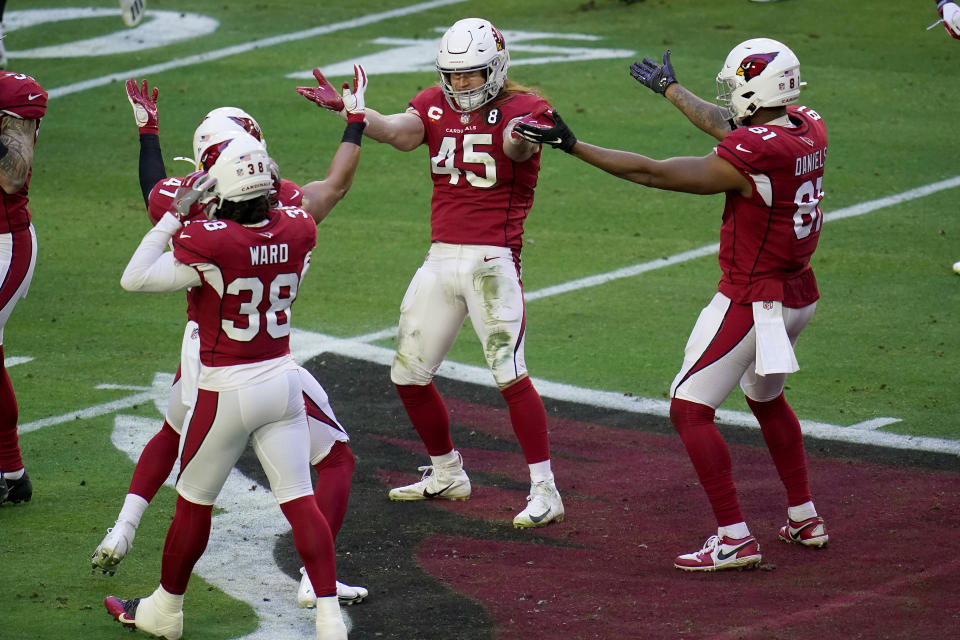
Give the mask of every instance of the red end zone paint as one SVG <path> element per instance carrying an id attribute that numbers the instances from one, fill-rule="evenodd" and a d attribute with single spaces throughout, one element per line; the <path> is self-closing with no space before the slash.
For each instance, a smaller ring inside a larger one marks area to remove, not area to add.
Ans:
<path id="1" fill-rule="evenodd" d="M 819 551 L 777 541 L 777 530 L 785 518 L 785 494 L 765 448 L 731 444 L 735 478 L 748 523 L 761 545 L 763 564 L 759 571 L 691 574 L 672 568 L 675 555 L 696 550 L 716 528 L 707 502 L 678 438 L 565 419 L 550 418 L 553 467 L 567 510 L 566 522 L 499 540 L 482 521 L 508 523 L 523 506 L 526 491 L 504 490 L 474 482 L 473 496 L 466 502 L 436 502 L 430 504 L 479 521 L 477 538 L 437 535 L 425 539 L 417 549 L 417 563 L 449 587 L 483 604 L 495 621 L 497 639 L 542 638 L 791 638 L 932 638 L 951 638 L 960 626 L 956 602 L 960 592 L 960 559 L 953 549 L 960 524 L 960 474 L 814 456 L 809 461 L 812 488 L 819 511 L 825 518 L 831 543 Z M 454 424 L 512 444 L 508 451 L 460 448 L 471 476 L 502 477 L 523 486 L 528 476 L 505 410 L 447 398 Z M 381 470 L 384 485 L 417 478 Z M 389 440 L 403 448 L 423 452 L 417 440 Z"/>

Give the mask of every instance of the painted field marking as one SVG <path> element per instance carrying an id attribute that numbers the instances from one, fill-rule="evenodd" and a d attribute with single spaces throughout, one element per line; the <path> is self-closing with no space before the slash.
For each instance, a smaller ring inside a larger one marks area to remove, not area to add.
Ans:
<path id="1" fill-rule="evenodd" d="M 15 357 L 4 358 L 4 368 L 10 368 L 17 365 L 24 364 L 33 360 L 35 358 L 28 356 L 19 356 Z"/>
<path id="2" fill-rule="evenodd" d="M 960 441 L 920 436 L 908 436 L 892 433 L 874 431 L 877 427 L 899 421 L 893 418 L 878 418 L 866 422 L 847 426 L 800 419 L 803 433 L 815 438 L 900 449 L 927 451 L 960 455 Z M 533 382 L 542 396 L 559 400 L 629 412 L 668 417 L 670 400 L 630 396 L 618 392 L 590 389 L 533 377 Z M 294 357 L 299 362 L 304 362 L 323 353 L 332 353 L 388 366 L 392 363 L 394 350 L 363 342 L 335 337 L 293 328 L 291 336 Z M 495 384 L 486 367 L 444 361 L 436 374 L 446 378 L 493 388 Z M 752 413 L 721 409 L 716 412 L 717 421 L 724 424 L 760 429 Z"/>
<path id="3" fill-rule="evenodd" d="M 370 14 L 349 20 L 290 33 L 260 39 L 245 43 L 152 65 L 114 73 L 52 89 L 48 91 L 49 100 L 117 82 L 123 82 L 132 77 L 141 77 L 175 69 L 203 63 L 259 49 L 329 34 L 335 32 L 364 26 L 445 6 L 461 3 L 466 0 L 434 0 L 387 11 Z"/>

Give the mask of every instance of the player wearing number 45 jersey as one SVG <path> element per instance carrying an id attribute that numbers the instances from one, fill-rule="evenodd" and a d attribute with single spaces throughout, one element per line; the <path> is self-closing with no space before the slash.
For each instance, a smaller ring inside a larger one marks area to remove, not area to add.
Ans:
<path id="1" fill-rule="evenodd" d="M 539 96 L 506 80 L 509 58 L 503 35 L 489 22 L 475 17 L 457 21 L 442 37 L 436 63 L 442 85 L 425 89 L 413 98 L 406 113 L 384 115 L 368 109 L 367 136 L 406 152 L 427 145 L 434 188 L 431 209 L 431 248 L 401 302 L 397 351 L 390 373 L 411 422 L 424 443 L 431 460 L 419 482 L 390 490 L 392 500 L 467 499 L 471 493 L 470 481 L 452 441 L 447 409 L 432 380 L 469 314 L 490 369 L 509 408 L 510 419 L 528 465 L 531 483 L 527 506 L 512 521 L 517 528 L 536 527 L 563 520 L 564 508 L 552 474 L 545 409 L 528 376 L 524 358 L 525 312 L 520 272 L 523 225 L 532 205 L 540 163 L 539 147 L 511 135 L 515 122 L 524 116 L 545 111 L 550 106 Z M 342 108 L 320 102 L 323 106 L 339 112 Z"/>
<path id="2" fill-rule="evenodd" d="M 703 157 L 679 157 L 658 162 L 642 155 L 606 149 L 578 141 L 557 113 L 549 124 L 520 121 L 515 130 L 528 140 L 553 145 L 618 177 L 652 187 L 699 194 L 726 193 L 720 236 L 719 262 L 722 272 L 718 293 L 700 315 L 685 348 L 683 364 L 672 385 L 670 415 L 710 501 L 719 529 L 699 551 L 676 557 L 677 569 L 705 571 L 758 565 L 761 559 L 759 545 L 746 526 L 732 478 L 730 453 L 714 422 L 715 411 L 739 383 L 760 427 L 787 494 L 788 522 L 779 531 L 779 539 L 819 548 L 829 539 L 812 501 L 800 424 L 783 395 L 786 375 L 798 369 L 792 345 L 812 317 L 820 293 L 809 262 L 819 240 L 822 218 L 820 207 L 827 139 L 822 117 L 806 107 L 792 105 L 798 98 L 801 85 L 798 60 L 791 50 L 780 42 L 760 37 L 740 44 L 730 52 L 718 76 L 720 107 L 698 99 L 677 83 L 667 51 L 662 64 L 646 59 L 631 66 L 633 77 L 674 103 L 695 124 L 721 141 L 714 151 Z"/>

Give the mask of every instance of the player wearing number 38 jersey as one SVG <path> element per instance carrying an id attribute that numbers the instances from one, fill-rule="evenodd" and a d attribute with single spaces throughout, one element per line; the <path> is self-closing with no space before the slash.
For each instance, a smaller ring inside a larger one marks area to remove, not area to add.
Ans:
<path id="1" fill-rule="evenodd" d="M 656 188 L 699 194 L 726 193 L 720 235 L 719 261 L 722 272 L 717 294 L 700 315 L 687 342 L 682 365 L 671 386 L 670 417 L 683 442 L 712 507 L 719 528 L 698 551 L 675 557 L 675 567 L 692 572 L 757 566 L 761 559 L 758 542 L 750 533 L 742 513 L 732 477 L 730 453 L 714 422 L 715 411 L 739 383 L 755 416 L 787 494 L 787 524 L 778 530 L 779 539 L 809 547 L 824 547 L 829 537 L 812 501 L 800 423 L 783 395 L 786 375 L 799 369 L 792 346 L 812 317 L 820 294 L 809 261 L 817 246 L 822 224 L 821 203 L 827 140 L 824 124 L 817 112 L 795 105 L 802 85 L 798 59 L 786 45 L 768 38 L 756 38 L 737 45 L 728 55 L 717 77 L 719 106 L 697 98 L 678 83 L 667 50 L 661 64 L 648 58 L 633 64 L 630 71 L 636 79 L 677 106 L 692 123 L 721 141 L 714 151 L 702 157 L 677 157 L 659 161 L 637 154 L 611 150 L 578 141 L 557 113 L 551 115 L 552 124 L 519 122 L 516 133 L 531 141 L 555 146 L 618 177 Z"/>
<path id="2" fill-rule="evenodd" d="M 269 194 L 274 187 L 272 161 L 262 143 L 245 134 L 227 140 L 210 171 L 199 171 L 187 176 L 173 198 L 174 206 L 142 240 L 125 273 L 124 282 L 136 283 L 134 290 L 156 292 L 189 289 L 200 338 L 200 365 L 196 397 L 186 419 L 180 446 L 177 507 L 166 538 L 159 586 L 149 597 L 125 600 L 111 596 L 104 601 L 109 612 L 122 623 L 171 640 L 182 637 L 184 596 L 193 567 L 200 558 L 209 538 L 213 505 L 228 476 L 249 441 L 261 463 L 273 493 L 293 531 L 294 543 L 317 595 L 317 640 L 344 640 L 347 636 L 337 597 L 334 545 L 329 524 L 315 500 L 310 469 L 311 441 L 299 368 L 289 351 L 291 310 L 317 238 L 316 221 L 304 210 L 292 207 L 270 208 Z M 197 206 L 207 217 L 184 226 L 181 220 L 194 214 Z M 128 280 L 130 270 L 144 273 Z M 172 256 L 163 249 L 172 240 Z"/>

